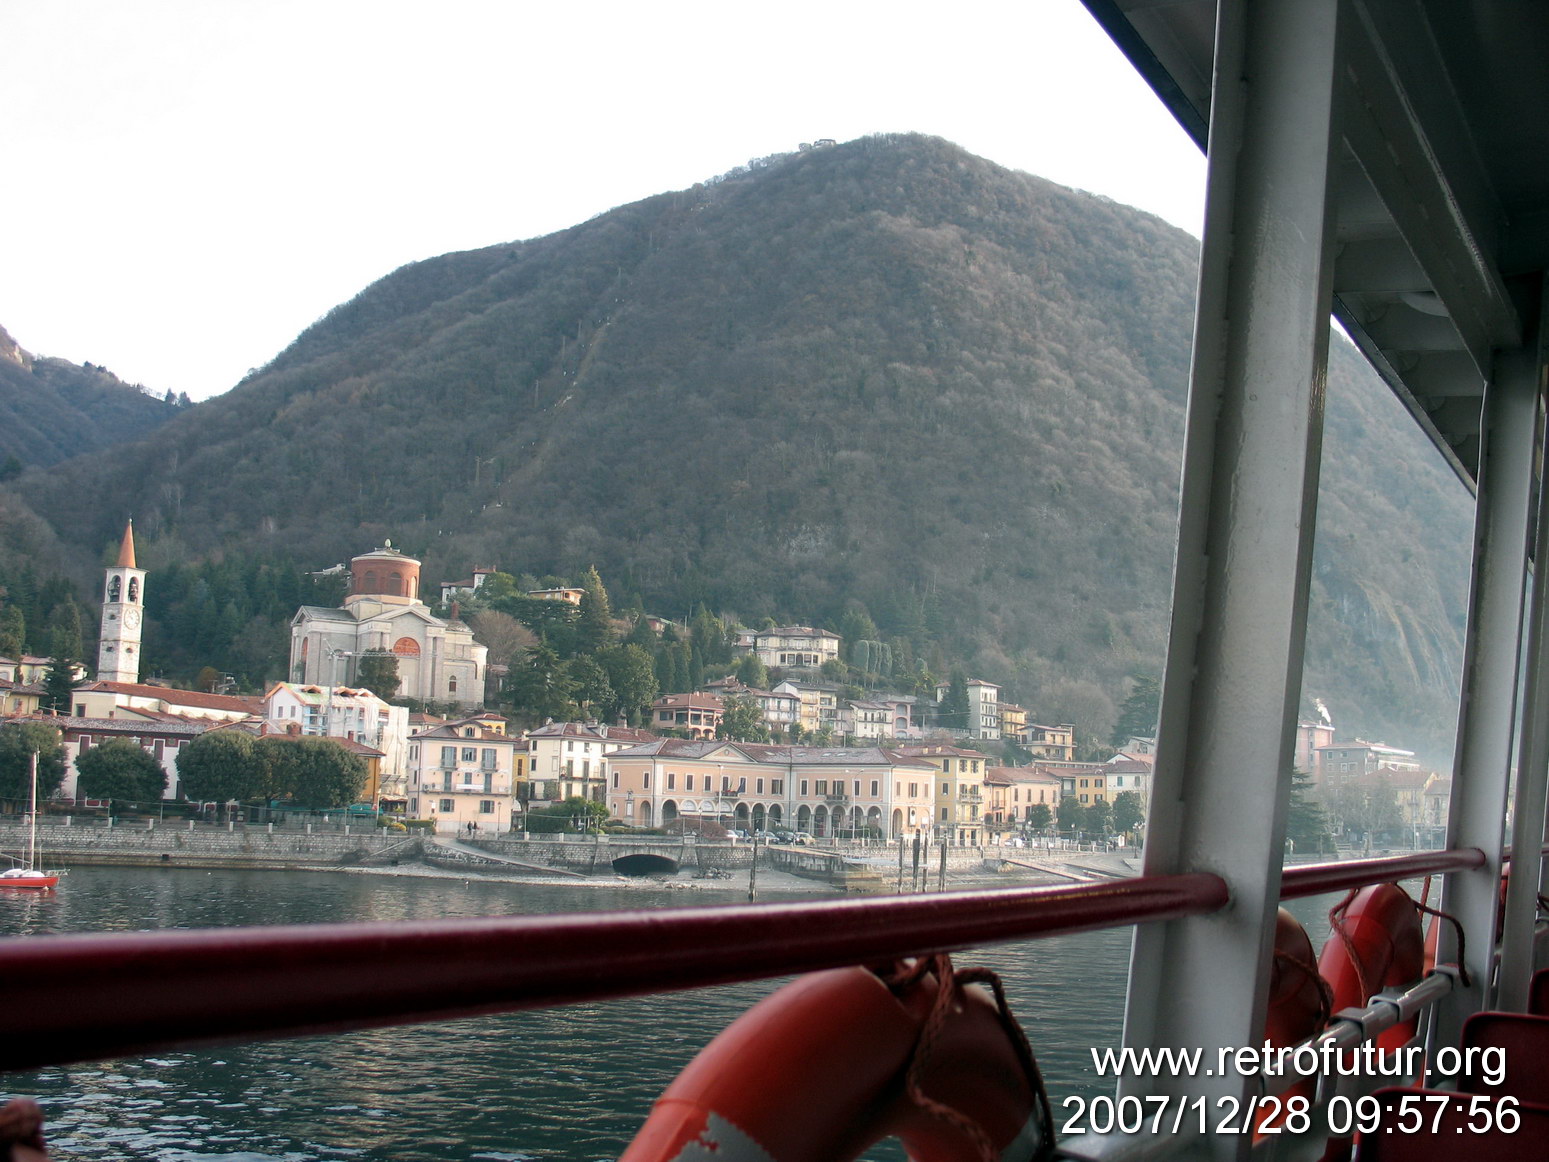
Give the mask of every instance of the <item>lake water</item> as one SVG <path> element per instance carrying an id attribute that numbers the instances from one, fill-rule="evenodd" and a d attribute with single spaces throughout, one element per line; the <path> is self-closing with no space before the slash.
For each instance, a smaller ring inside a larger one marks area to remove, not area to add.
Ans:
<path id="1" fill-rule="evenodd" d="M 50 1146 L 60 1159 L 255 1162 L 450 1159 L 487 1160 L 616 1159 L 658 1094 L 710 1038 L 776 984 L 769 982 L 462 1021 L 132 1058 L 0 1078 L 6 1096 L 35 1095 L 46 1108 Z M 79 868 L 57 892 L 38 899 L 0 893 L 0 935 L 64 932 L 535 914 L 738 902 L 718 893 L 304 872 Z M 1054 1097 L 1108 1089 L 1091 1071 L 1089 1048 L 1118 1043 L 1130 936 L 1127 929 L 993 948 L 957 957 L 958 965 L 983 963 L 1004 974 L 1013 1009 L 1028 1033 Z M 874 1159 L 902 1157 L 885 1146 L 872 1153 Z"/>

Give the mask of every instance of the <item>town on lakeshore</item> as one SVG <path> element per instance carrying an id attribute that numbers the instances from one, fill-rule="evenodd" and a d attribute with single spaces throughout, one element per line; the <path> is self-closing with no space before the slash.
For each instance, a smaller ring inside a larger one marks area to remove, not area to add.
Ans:
<path id="1" fill-rule="evenodd" d="M 474 842 L 519 834 L 617 833 L 822 846 L 841 841 L 1009 849 L 1040 841 L 1112 850 L 1142 842 L 1154 748 L 1155 682 L 1138 682 L 1110 746 L 1082 745 L 1078 723 L 1042 723 L 989 680 L 895 672 L 885 643 L 820 627 L 767 624 L 755 630 L 704 615 L 687 625 L 643 613 L 615 619 L 595 570 L 580 584 L 519 593 L 535 625 L 571 625 L 582 647 L 560 662 L 546 639 L 521 628 L 495 662 L 474 626 L 507 627 L 462 616 L 513 583 L 493 567 L 441 586 L 436 608 L 423 600 L 419 561 L 387 544 L 352 558 L 340 606 L 301 605 L 292 619 L 288 680 L 271 682 L 261 695 L 177 688 L 139 673 L 147 591 L 156 576 L 137 566 L 132 523 L 104 576 L 95 678 L 75 660 L 0 656 L 0 771 L 13 815 L 27 810 L 17 788 L 22 754 L 52 747 L 58 756 L 44 788 L 47 812 L 185 818 L 230 826 L 298 816 Z M 1451 784 L 1400 747 L 1338 737 L 1321 701 L 1318 716 L 1297 726 L 1291 844 L 1429 846 L 1440 841 Z"/>

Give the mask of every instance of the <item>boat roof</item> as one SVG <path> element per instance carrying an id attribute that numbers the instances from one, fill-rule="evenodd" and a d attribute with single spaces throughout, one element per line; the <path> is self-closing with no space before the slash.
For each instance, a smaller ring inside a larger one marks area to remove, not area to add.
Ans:
<path id="1" fill-rule="evenodd" d="M 1549 22 L 1525 16 L 1521 0 L 1353 0 L 1342 28 L 1346 93 L 1336 206 L 1335 316 L 1462 479 L 1473 488 L 1479 468 L 1481 404 L 1494 349 L 1519 347 L 1539 308 L 1539 276 L 1549 262 L 1549 123 L 1540 112 L 1549 106 Z M 1082 0 L 1202 150 L 1207 136 L 1214 51 L 1215 0 Z"/>

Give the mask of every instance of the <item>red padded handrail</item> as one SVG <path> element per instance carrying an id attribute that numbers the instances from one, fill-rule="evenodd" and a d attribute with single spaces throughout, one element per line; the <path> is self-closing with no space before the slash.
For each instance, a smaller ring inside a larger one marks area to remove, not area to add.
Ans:
<path id="1" fill-rule="evenodd" d="M 338 1031 L 686 989 L 1042 936 L 1066 934 L 1213 912 L 1228 902 L 1227 884 L 1215 875 L 1196 873 L 1071 886 L 685 909 L 422 922 L 214 929 L 31 937 L 0 941 L 0 979 L 6 982 L 6 1036 L 0 1040 L 0 1069 L 20 1069 L 207 1043 Z"/>
<path id="2" fill-rule="evenodd" d="M 1301 865 L 1285 868 L 1282 873 L 1281 899 L 1294 899 L 1435 874 L 1476 869 L 1485 863 L 1485 854 L 1476 847 L 1412 855 L 1333 863 Z"/>

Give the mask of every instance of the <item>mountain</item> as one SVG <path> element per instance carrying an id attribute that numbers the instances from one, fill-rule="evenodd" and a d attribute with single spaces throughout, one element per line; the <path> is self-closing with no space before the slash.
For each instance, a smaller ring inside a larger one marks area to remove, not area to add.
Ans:
<path id="1" fill-rule="evenodd" d="M 20 496 L 65 539 L 96 555 L 133 511 L 146 560 L 226 552 L 286 553 L 321 568 L 389 538 L 425 559 L 427 582 L 491 562 L 512 573 L 575 575 L 595 563 L 615 595 L 638 594 L 647 609 L 680 616 L 697 607 L 831 625 L 859 602 L 880 629 L 935 665 L 959 659 L 976 676 L 1005 683 L 1039 720 L 1073 720 L 1104 733 L 1131 673 L 1158 673 L 1165 642 L 1197 241 L 1151 216 L 983 161 L 940 139 L 890 134 L 762 161 L 691 189 L 649 198 L 548 237 L 444 256 L 401 268 L 324 317 L 265 369 L 138 442 L 21 482 Z M 1335 342 L 1307 692 L 1324 697 L 1342 726 L 1443 754 L 1461 649 L 1470 501 L 1346 343 Z"/>
<path id="2" fill-rule="evenodd" d="M 179 409 L 175 403 L 123 382 L 106 369 L 88 364 L 78 365 L 56 358 L 36 358 L 24 350 L 0 327 L 0 465 L 14 460 L 12 467 L 51 465 L 79 454 L 98 451 L 117 443 L 138 439 L 170 419 Z"/>

